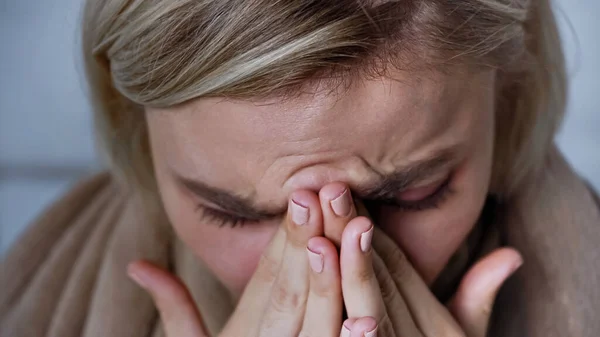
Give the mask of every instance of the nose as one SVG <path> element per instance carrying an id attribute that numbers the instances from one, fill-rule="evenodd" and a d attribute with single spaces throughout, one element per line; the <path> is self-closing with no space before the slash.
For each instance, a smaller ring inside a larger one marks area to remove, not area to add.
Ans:
<path id="1" fill-rule="evenodd" d="M 340 182 L 345 184 L 352 188 L 363 185 L 377 177 L 377 173 L 371 170 L 365 165 L 363 161 L 357 158 L 350 158 L 346 160 L 308 166 L 293 173 L 285 182 L 283 188 L 286 192 L 290 193 L 295 190 L 301 189 L 305 189 L 313 191 L 317 193 L 326 185 L 333 182 Z"/>
<path id="2" fill-rule="evenodd" d="M 349 183 L 349 175 L 346 171 L 331 167 L 324 166 L 316 167 L 313 166 L 297 172 L 287 180 L 284 189 L 292 191 L 300 189 L 304 189 L 313 191 L 317 193 L 327 184 L 333 182 L 342 182 L 348 184 Z"/>

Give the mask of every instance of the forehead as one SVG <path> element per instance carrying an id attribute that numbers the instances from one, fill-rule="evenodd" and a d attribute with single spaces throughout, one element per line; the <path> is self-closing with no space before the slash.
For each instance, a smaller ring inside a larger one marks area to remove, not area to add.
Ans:
<path id="1" fill-rule="evenodd" d="M 474 110 L 471 106 L 477 105 L 478 90 L 492 84 L 485 81 L 488 76 L 470 74 L 450 75 L 430 73 L 417 76 L 399 72 L 391 76 L 359 81 L 347 87 L 333 89 L 319 86 L 292 99 L 282 100 L 238 101 L 215 98 L 198 99 L 177 107 L 165 109 L 148 109 L 148 116 L 153 150 L 169 168 L 185 176 L 200 180 L 217 187 L 236 190 L 255 189 L 260 183 L 282 184 L 300 168 L 324 162 L 339 166 L 352 160 L 366 162 L 382 171 L 392 170 L 399 160 L 409 160 L 426 152 L 460 133 L 469 123 L 468 113 Z"/>

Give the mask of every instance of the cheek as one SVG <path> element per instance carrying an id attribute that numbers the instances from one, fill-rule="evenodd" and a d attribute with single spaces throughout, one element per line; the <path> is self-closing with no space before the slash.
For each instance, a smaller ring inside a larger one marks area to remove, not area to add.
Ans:
<path id="1" fill-rule="evenodd" d="M 432 283 L 445 266 L 452 255 L 463 242 L 477 221 L 487 196 L 491 169 L 491 154 L 482 152 L 477 152 L 454 172 L 451 184 L 452 193 L 440 204 L 439 208 L 425 211 L 406 212 L 388 207 L 382 208 L 376 216 L 383 230 L 401 247 L 416 269 L 428 284 Z M 489 149 L 483 148 L 490 153 L 491 145 Z"/>
<path id="2" fill-rule="evenodd" d="M 169 219 L 177 235 L 214 274 L 221 281 L 234 293 L 240 293 L 251 277 L 256 267 L 262 253 L 277 230 L 277 226 L 268 223 L 250 224 L 242 227 L 238 226 L 234 228 L 227 226 L 220 227 L 215 224 L 202 222 L 199 214 L 194 211 L 195 206 L 191 200 L 167 182 L 163 182 L 159 179 L 160 193 Z"/>

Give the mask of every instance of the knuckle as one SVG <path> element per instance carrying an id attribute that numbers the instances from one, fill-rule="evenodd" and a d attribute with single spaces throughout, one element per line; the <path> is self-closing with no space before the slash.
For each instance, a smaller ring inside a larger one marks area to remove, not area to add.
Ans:
<path id="1" fill-rule="evenodd" d="M 390 303 L 395 300 L 398 295 L 398 291 L 394 282 L 390 275 L 386 272 L 385 268 L 381 263 L 377 263 L 374 267 L 375 276 L 379 283 L 381 295 L 384 303 Z"/>
<path id="2" fill-rule="evenodd" d="M 300 308 L 304 303 L 304 299 L 299 293 L 289 289 L 282 285 L 278 283 L 272 290 L 270 301 L 272 307 L 275 311 L 280 312 L 287 312 L 294 311 Z"/>
<path id="3" fill-rule="evenodd" d="M 382 257 L 384 261 L 387 261 L 387 265 L 389 268 L 390 275 L 394 280 L 399 281 L 405 281 L 412 277 L 413 271 L 412 265 L 405 254 L 399 249 L 393 249 L 386 252 Z"/>
<path id="4" fill-rule="evenodd" d="M 330 283 L 319 283 L 311 286 L 311 291 L 315 296 L 323 298 L 331 298 L 338 295 L 339 291 Z"/>
<path id="5" fill-rule="evenodd" d="M 375 276 L 374 272 L 372 268 L 368 266 L 365 266 L 365 268 L 362 268 L 357 272 L 356 277 L 358 282 L 361 283 L 368 283 L 372 281 L 375 277 Z"/>
<path id="6" fill-rule="evenodd" d="M 385 303 L 391 303 L 395 301 L 399 295 L 395 283 L 388 277 L 382 278 L 384 279 L 379 278 L 379 282 L 381 290 L 381 295 L 384 302 Z"/>

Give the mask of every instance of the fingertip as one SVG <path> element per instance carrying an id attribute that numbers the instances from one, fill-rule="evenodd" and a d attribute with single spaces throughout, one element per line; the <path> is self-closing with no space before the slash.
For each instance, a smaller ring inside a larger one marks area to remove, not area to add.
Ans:
<path id="1" fill-rule="evenodd" d="M 127 273 L 130 279 L 131 279 L 142 288 L 147 289 L 148 287 L 148 276 L 146 275 L 145 266 L 148 263 L 142 260 L 139 260 L 131 262 L 127 265 Z"/>
<path id="2" fill-rule="evenodd" d="M 513 248 L 504 247 L 494 251 L 477 262 L 467 273 L 463 279 L 460 286 L 459 291 L 466 292 L 469 290 L 481 293 L 482 290 L 489 289 L 498 289 L 523 263 L 523 259 L 520 253 Z"/>
<path id="3" fill-rule="evenodd" d="M 290 196 L 290 200 L 304 207 L 310 208 L 314 208 L 320 205 L 317 195 L 314 192 L 306 190 L 297 190 L 292 192 Z"/>
<path id="4" fill-rule="evenodd" d="M 334 200 L 344 193 L 348 188 L 346 184 L 339 182 L 334 182 L 326 185 L 322 187 L 319 191 L 319 197 L 321 201 L 328 202 Z"/>
<path id="5" fill-rule="evenodd" d="M 351 220 L 348 224 L 344 230 L 342 237 L 343 240 L 356 238 L 373 227 L 372 221 L 368 218 L 363 216 L 359 216 Z"/>
<path id="6" fill-rule="evenodd" d="M 315 233 L 322 233 L 322 212 L 318 196 L 314 192 L 306 190 L 297 190 L 290 194 L 287 219 L 289 224 L 288 229 L 294 232 L 299 230 L 301 231 Z"/>
<path id="7" fill-rule="evenodd" d="M 342 256 L 349 253 L 352 255 L 368 253 L 371 249 L 371 242 L 373 234 L 374 226 L 370 219 L 363 217 L 357 217 L 350 221 L 342 234 Z"/>
<path id="8" fill-rule="evenodd" d="M 138 260 L 130 263 L 127 267 L 127 273 L 132 280 L 152 294 L 158 296 L 165 294 L 168 296 L 175 296 L 179 297 L 186 296 L 185 286 L 179 278 L 160 267 L 148 261 L 142 260 Z"/>
<path id="9" fill-rule="evenodd" d="M 314 237 L 309 240 L 307 246 L 307 250 L 312 253 L 321 255 L 323 259 L 324 266 L 338 277 L 339 271 L 339 260 L 336 247 L 331 241 L 324 237 Z"/>
<path id="10" fill-rule="evenodd" d="M 511 266 L 511 271 L 508 273 L 507 278 L 511 275 L 523 265 L 524 261 L 523 257 L 515 248 L 507 247 L 502 249 L 506 250 L 505 251 L 504 254 L 506 254 L 508 259 L 512 259 Z"/>
<path id="11" fill-rule="evenodd" d="M 348 318 L 344 321 L 343 326 L 345 327 L 349 330 L 352 330 L 353 326 L 357 319 L 358 318 Z"/>
<path id="12" fill-rule="evenodd" d="M 449 305 L 452 312 L 462 326 L 473 335 L 482 335 L 486 330 L 496 296 L 501 287 L 514 273 L 523 263 L 522 255 L 514 248 L 503 247 L 494 251 L 477 262 L 467 273 L 461 282 L 454 298 Z"/>
<path id="13" fill-rule="evenodd" d="M 159 312 L 167 336 L 206 336 L 206 330 L 200 314 L 188 289 L 182 280 L 168 271 L 153 263 L 143 260 L 139 260 L 131 262 L 127 266 L 127 273 L 130 277 L 134 281 L 147 291 Z"/>
<path id="14" fill-rule="evenodd" d="M 337 247 L 341 247 L 342 235 L 344 230 L 349 220 L 356 216 L 356 210 L 351 190 L 347 184 L 340 182 L 333 182 L 327 184 L 320 189 L 319 194 L 319 198 L 322 210 L 324 235 L 334 242 Z"/>
<path id="15" fill-rule="evenodd" d="M 319 254 L 324 254 L 329 255 L 329 254 L 337 252 L 335 245 L 331 241 L 324 237 L 319 236 L 308 239 L 307 248 L 312 251 Z"/>
<path id="16" fill-rule="evenodd" d="M 376 319 L 372 317 L 368 316 L 366 317 L 362 317 L 355 320 L 351 328 L 351 336 L 364 337 L 377 337 L 377 331 L 378 325 Z"/>
<path id="17" fill-rule="evenodd" d="M 351 331 L 355 321 L 357 320 L 354 318 L 349 318 L 345 320 L 342 326 L 340 337 L 351 337 Z"/>
<path id="18" fill-rule="evenodd" d="M 351 218 L 356 215 L 352 193 L 346 184 L 339 182 L 334 182 L 326 185 L 319 191 L 319 197 L 325 218 L 336 219 L 346 219 Z"/>

